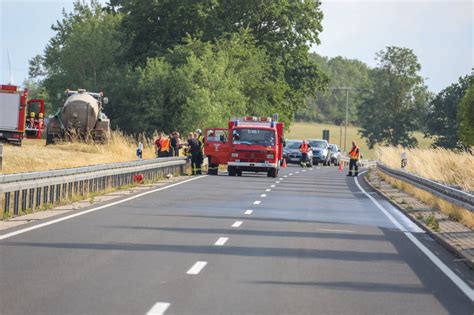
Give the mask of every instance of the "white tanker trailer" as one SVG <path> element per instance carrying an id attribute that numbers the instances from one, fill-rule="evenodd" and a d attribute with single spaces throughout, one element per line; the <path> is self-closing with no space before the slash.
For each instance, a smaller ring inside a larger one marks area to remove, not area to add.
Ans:
<path id="1" fill-rule="evenodd" d="M 95 142 L 104 143 L 110 138 L 110 121 L 102 111 L 103 105 L 109 101 L 102 93 L 94 93 L 81 89 L 77 91 L 66 90 L 65 94 L 66 100 L 63 105 L 53 117 L 49 118 L 47 125 L 46 132 L 47 136 L 46 140 L 46 144 L 53 144 L 59 140 L 65 140 L 69 141 L 76 139 L 86 141 L 92 140 Z"/>

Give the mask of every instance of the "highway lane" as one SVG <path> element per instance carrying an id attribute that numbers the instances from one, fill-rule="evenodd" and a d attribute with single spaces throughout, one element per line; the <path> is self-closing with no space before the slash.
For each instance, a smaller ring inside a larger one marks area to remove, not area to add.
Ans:
<path id="1" fill-rule="evenodd" d="M 359 189 L 352 178 L 347 178 L 333 167 L 323 167 L 304 170 L 297 167 L 288 167 L 277 180 L 251 174 L 243 177 L 208 176 L 106 208 L 0 241 L 0 302 L 2 314 L 145 314 L 149 311 L 155 314 L 447 314 L 472 314 L 472 301 L 417 248 Z M 411 224 L 402 220 L 402 216 L 386 202 L 373 195 L 403 226 L 435 253 L 470 286 L 474 280 L 471 272 Z"/>

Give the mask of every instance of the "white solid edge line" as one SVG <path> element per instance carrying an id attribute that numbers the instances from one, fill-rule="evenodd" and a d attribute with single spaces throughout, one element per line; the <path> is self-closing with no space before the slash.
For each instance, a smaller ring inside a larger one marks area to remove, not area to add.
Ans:
<path id="1" fill-rule="evenodd" d="M 258 205 L 262 202 L 260 201 L 258 201 L 258 200 L 253 203 L 254 205 Z"/>
<path id="2" fill-rule="evenodd" d="M 141 193 L 137 195 L 129 197 L 125 199 L 114 202 L 94 208 L 80 212 L 46 222 L 26 228 L 11 232 L 0 236 L 0 240 L 8 239 L 9 238 L 21 234 L 34 230 L 57 223 L 100 210 L 106 208 L 122 203 L 138 198 L 142 196 L 163 190 L 177 186 L 194 180 L 206 177 L 207 175 L 196 177 L 180 182 L 163 187 L 149 191 Z"/>
<path id="3" fill-rule="evenodd" d="M 247 210 L 243 213 L 246 215 L 251 215 L 253 212 L 253 210 Z"/>
<path id="4" fill-rule="evenodd" d="M 195 275 L 199 274 L 202 270 L 207 264 L 207 262 L 205 261 L 197 261 L 187 272 L 187 274 L 194 275 Z"/>
<path id="5" fill-rule="evenodd" d="M 243 221 L 235 221 L 232 225 L 232 227 L 240 227 L 242 225 Z"/>
<path id="6" fill-rule="evenodd" d="M 265 194 L 261 194 L 260 197 L 264 198 L 268 195 Z"/>
<path id="7" fill-rule="evenodd" d="M 471 288 L 457 275 L 445 264 L 435 255 L 423 244 L 410 232 L 406 231 L 402 225 L 386 210 L 383 207 L 376 199 L 371 196 L 362 188 L 357 179 L 357 177 L 354 177 L 354 180 L 359 189 L 382 211 L 395 226 L 403 232 L 412 243 L 416 246 L 438 267 L 471 301 L 474 301 L 474 290 Z M 365 171 L 359 174 L 361 175 L 367 171 Z"/>
<path id="8" fill-rule="evenodd" d="M 148 315 L 163 315 L 169 307 L 170 305 L 170 303 L 162 302 L 158 302 L 153 305 L 153 307 L 145 314 Z"/>
<path id="9" fill-rule="evenodd" d="M 229 238 L 227 237 L 220 237 L 215 243 L 214 245 L 217 246 L 222 246 L 227 242 Z"/>

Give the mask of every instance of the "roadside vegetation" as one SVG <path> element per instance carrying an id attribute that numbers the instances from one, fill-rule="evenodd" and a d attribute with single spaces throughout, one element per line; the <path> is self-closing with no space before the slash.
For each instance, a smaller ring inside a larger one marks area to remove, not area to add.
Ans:
<path id="1" fill-rule="evenodd" d="M 406 149 L 408 163 L 405 169 L 409 172 L 416 174 L 425 178 L 431 179 L 448 185 L 457 186 L 467 191 L 474 192 L 474 156 L 467 152 L 457 152 L 450 150 L 439 148 L 425 149 Z M 380 147 L 378 150 L 378 159 L 383 163 L 390 167 L 400 169 L 401 155 L 403 148 L 399 147 Z"/>
<path id="2" fill-rule="evenodd" d="M 54 145 L 45 146 L 45 140 L 25 140 L 21 147 L 6 145 L 4 147 L 3 174 L 6 174 L 76 167 L 107 163 L 137 160 L 136 153 L 137 143 L 134 138 L 127 136 L 120 132 L 112 132 L 111 140 L 106 144 L 91 144 L 80 142 L 65 142 Z M 155 157 L 153 144 L 151 140 L 141 137 L 144 144 L 143 157 L 145 159 Z"/>
<path id="3" fill-rule="evenodd" d="M 455 205 L 433 195 L 425 191 L 407 183 L 396 179 L 381 172 L 377 174 L 385 181 L 395 187 L 402 190 L 411 195 L 433 209 L 445 214 L 452 220 L 459 222 L 472 229 L 474 229 L 474 215 L 471 211 Z M 438 225 L 434 216 L 425 217 L 425 223 L 435 230 L 437 229 Z"/>

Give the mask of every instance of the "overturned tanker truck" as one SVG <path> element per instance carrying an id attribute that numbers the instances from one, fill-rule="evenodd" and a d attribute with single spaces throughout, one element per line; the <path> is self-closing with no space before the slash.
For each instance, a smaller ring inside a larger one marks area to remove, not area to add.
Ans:
<path id="1" fill-rule="evenodd" d="M 77 91 L 66 90 L 65 95 L 66 99 L 63 106 L 59 108 L 54 117 L 50 117 L 46 129 L 46 144 L 53 144 L 57 141 L 63 140 L 70 141 L 76 139 L 84 141 L 92 141 L 100 143 L 106 143 L 110 137 L 110 121 L 102 111 L 103 105 L 108 103 L 108 98 L 103 96 L 103 92 L 97 93 L 87 92 L 86 90 L 80 89 Z"/>

